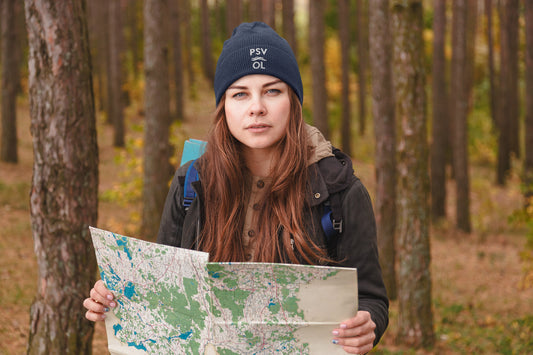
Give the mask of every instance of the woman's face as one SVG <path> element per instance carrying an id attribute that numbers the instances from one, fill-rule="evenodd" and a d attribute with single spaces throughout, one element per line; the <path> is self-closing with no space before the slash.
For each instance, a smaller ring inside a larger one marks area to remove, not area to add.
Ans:
<path id="1" fill-rule="evenodd" d="M 288 85 L 276 77 L 258 74 L 245 76 L 235 81 L 225 92 L 225 113 L 228 127 L 232 135 L 245 146 L 249 153 L 259 152 L 269 154 L 271 153 L 276 143 L 285 135 L 290 115 L 290 102 Z"/>

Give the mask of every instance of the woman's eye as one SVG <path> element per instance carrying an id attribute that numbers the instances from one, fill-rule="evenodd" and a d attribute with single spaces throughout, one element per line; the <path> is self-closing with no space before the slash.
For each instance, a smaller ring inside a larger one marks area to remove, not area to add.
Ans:
<path id="1" fill-rule="evenodd" d="M 281 93 L 281 90 L 277 89 L 271 89 L 267 90 L 267 93 L 270 94 L 277 94 Z"/>
<path id="2" fill-rule="evenodd" d="M 238 92 L 234 94 L 233 93 L 232 98 L 240 98 L 245 96 L 245 93 L 243 92 Z"/>

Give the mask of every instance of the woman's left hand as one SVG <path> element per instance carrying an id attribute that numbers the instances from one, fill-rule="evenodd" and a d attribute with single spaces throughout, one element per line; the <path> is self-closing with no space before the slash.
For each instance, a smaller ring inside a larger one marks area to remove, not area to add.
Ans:
<path id="1" fill-rule="evenodd" d="M 356 316 L 345 321 L 340 324 L 339 328 L 333 330 L 332 333 L 334 337 L 333 343 L 343 347 L 343 348 L 347 353 L 356 354 L 364 354 L 372 350 L 375 337 L 374 329 L 376 328 L 376 324 L 372 320 L 369 311 L 358 311 Z"/>

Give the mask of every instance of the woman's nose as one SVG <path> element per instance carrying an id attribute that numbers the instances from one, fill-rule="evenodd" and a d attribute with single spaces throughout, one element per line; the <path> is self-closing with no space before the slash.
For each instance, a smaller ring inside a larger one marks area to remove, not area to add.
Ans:
<path id="1" fill-rule="evenodd" d="M 254 97 L 250 103 L 249 112 L 250 116 L 261 116 L 266 114 L 267 110 L 262 99 L 259 97 Z"/>

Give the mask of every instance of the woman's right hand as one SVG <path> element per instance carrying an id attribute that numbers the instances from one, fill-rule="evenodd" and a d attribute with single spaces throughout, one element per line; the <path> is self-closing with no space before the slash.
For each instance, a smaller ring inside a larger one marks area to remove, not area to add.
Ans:
<path id="1" fill-rule="evenodd" d="M 116 307 L 116 303 L 113 295 L 107 288 L 102 280 L 98 280 L 93 287 L 90 292 L 90 297 L 84 300 L 83 305 L 88 310 L 85 315 L 88 320 L 93 321 L 103 321 L 106 317 L 106 313 L 112 308 Z"/>

